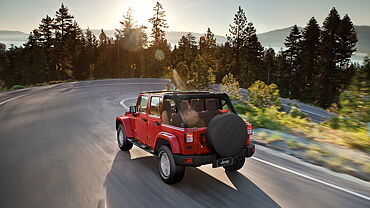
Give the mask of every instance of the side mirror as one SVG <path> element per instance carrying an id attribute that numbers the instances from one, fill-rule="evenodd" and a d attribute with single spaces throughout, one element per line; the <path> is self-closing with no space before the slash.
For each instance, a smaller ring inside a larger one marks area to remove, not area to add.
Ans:
<path id="1" fill-rule="evenodd" d="M 129 108 L 129 112 L 134 115 L 136 112 L 136 106 L 130 106 Z"/>

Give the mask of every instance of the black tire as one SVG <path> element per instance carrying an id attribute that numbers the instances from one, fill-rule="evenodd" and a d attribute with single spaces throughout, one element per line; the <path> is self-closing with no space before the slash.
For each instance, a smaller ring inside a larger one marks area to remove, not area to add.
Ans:
<path id="1" fill-rule="evenodd" d="M 245 162 L 245 157 L 240 158 L 236 159 L 235 163 L 233 165 L 225 166 L 224 167 L 225 170 L 230 171 L 236 171 L 242 168 Z"/>
<path id="2" fill-rule="evenodd" d="M 169 147 L 168 147 L 164 145 L 159 148 L 158 152 L 157 163 L 158 171 L 161 178 L 165 183 L 169 184 L 173 184 L 178 182 L 181 181 L 184 176 L 185 168 L 184 166 L 180 166 L 176 164 L 172 153 Z M 167 160 L 163 157 L 167 157 L 169 165 L 168 169 L 162 167 L 161 162 L 162 159 Z"/>
<path id="3" fill-rule="evenodd" d="M 123 151 L 127 151 L 131 149 L 132 149 L 133 145 L 130 141 L 128 141 L 123 127 L 122 124 L 120 124 L 117 129 L 117 140 L 119 148 Z M 122 140 L 120 140 L 120 136 L 122 136 Z"/>
<path id="4" fill-rule="evenodd" d="M 222 157 L 229 157 L 234 156 L 241 151 L 246 141 L 247 133 L 247 129 L 245 123 L 242 118 L 235 114 L 231 113 L 226 113 L 224 114 L 220 114 L 214 117 L 209 123 L 207 130 L 207 144 L 210 149 L 215 153 Z"/>

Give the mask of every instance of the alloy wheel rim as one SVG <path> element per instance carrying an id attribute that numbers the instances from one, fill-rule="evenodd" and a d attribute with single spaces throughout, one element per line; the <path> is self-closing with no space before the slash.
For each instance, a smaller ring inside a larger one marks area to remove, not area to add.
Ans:
<path id="1" fill-rule="evenodd" d="M 167 154 L 168 153 L 163 152 L 161 155 L 160 161 L 161 169 L 162 174 L 167 178 L 170 174 L 170 163 L 169 158 Z"/>
<path id="2" fill-rule="evenodd" d="M 122 146 L 123 144 L 123 139 L 124 141 L 122 130 L 120 130 L 119 133 L 119 145 Z"/>

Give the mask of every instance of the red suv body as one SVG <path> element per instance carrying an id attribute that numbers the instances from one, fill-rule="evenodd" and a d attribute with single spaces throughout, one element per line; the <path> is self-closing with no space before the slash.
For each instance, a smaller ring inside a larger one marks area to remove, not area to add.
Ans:
<path id="1" fill-rule="evenodd" d="M 218 115 L 223 114 L 237 115 L 227 95 L 205 92 L 154 91 L 140 93 L 135 106 L 130 106 L 130 110 L 125 115 L 116 117 L 117 140 L 119 147 L 125 151 L 131 149 L 133 144 L 151 153 L 159 156 L 158 163 L 158 168 L 162 179 L 167 183 L 175 183 L 181 180 L 183 175 L 184 166 L 198 166 L 212 163 L 214 167 L 224 166 L 226 170 L 236 170 L 242 167 L 233 167 L 241 157 L 243 167 L 245 157 L 250 157 L 254 154 L 255 147 L 250 141 L 250 136 L 252 133 L 252 127 L 248 122 L 244 122 L 246 131 L 244 144 L 236 154 L 226 158 L 220 155 L 212 148 L 210 148 L 207 142 L 207 128 L 213 118 Z M 166 165 L 170 166 L 167 172 L 169 173 L 165 175 Z"/>

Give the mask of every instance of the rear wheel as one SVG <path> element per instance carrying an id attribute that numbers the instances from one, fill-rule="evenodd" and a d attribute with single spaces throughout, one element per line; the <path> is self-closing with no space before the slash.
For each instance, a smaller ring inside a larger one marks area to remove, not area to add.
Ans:
<path id="1" fill-rule="evenodd" d="M 172 153 L 169 147 L 165 146 L 161 146 L 159 149 L 157 163 L 158 169 L 160 176 L 165 183 L 169 184 L 173 184 L 178 182 L 181 181 L 184 176 L 185 168 L 184 166 L 180 166 L 176 164 Z"/>
<path id="2" fill-rule="evenodd" d="M 131 149 L 133 146 L 133 144 L 129 141 L 127 139 L 126 134 L 124 130 L 122 125 L 121 124 L 118 126 L 117 133 L 117 140 L 119 148 L 123 151 L 127 151 Z"/>
<path id="3" fill-rule="evenodd" d="M 230 171 L 236 171 L 242 168 L 245 162 L 245 157 L 241 157 L 243 158 L 237 158 L 234 164 L 233 165 L 225 166 L 224 167 L 225 170 Z"/>

